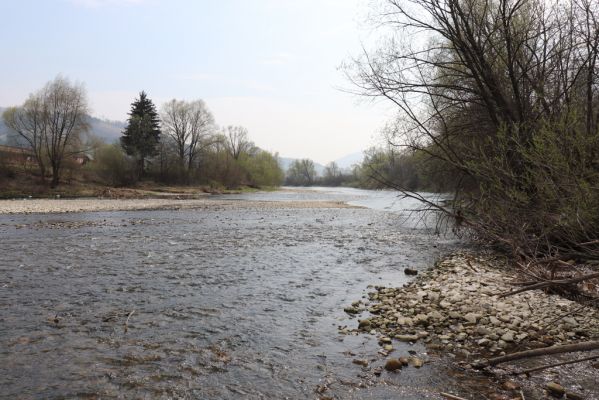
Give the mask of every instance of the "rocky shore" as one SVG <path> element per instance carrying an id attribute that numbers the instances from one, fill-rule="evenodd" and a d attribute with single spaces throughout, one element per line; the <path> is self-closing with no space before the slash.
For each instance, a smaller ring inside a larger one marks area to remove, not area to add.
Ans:
<path id="1" fill-rule="evenodd" d="M 490 257 L 461 252 L 452 255 L 440 262 L 432 269 L 419 274 L 411 283 L 399 288 L 376 286 L 362 299 L 345 308 L 345 312 L 358 318 L 354 327 L 340 327 L 340 332 L 347 334 L 367 333 L 376 335 L 381 346 L 380 353 L 391 358 L 392 345 L 394 341 L 424 343 L 429 351 L 450 355 L 467 368 L 479 359 L 530 349 L 597 339 L 599 335 L 599 313 L 596 308 L 584 307 L 579 303 L 554 295 L 549 295 L 539 290 L 525 292 L 501 298 L 499 295 L 514 289 L 513 283 L 518 277 L 508 270 L 497 268 L 498 261 Z"/>
<path id="2" fill-rule="evenodd" d="M 34 199 L 0 200 L 0 214 L 61 213 L 108 211 L 154 210 L 161 209 L 183 209 L 202 208 L 219 206 L 228 207 L 237 207 L 265 209 L 280 208 L 356 208 L 342 202 L 334 201 L 290 201 L 280 202 L 224 200 L 216 196 L 203 199 L 179 199 L 157 198 L 123 199 L 103 199 L 99 198 L 79 199 Z"/>

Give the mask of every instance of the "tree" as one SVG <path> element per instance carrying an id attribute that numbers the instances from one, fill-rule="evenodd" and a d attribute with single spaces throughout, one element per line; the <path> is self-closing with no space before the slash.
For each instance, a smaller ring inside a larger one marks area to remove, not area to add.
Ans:
<path id="1" fill-rule="evenodd" d="M 507 247 L 520 257 L 563 259 L 586 257 L 599 259 L 599 212 L 599 162 L 599 79 L 599 3 L 591 0 L 555 1 L 531 0 L 385 0 L 378 24 L 388 28 L 392 35 L 378 51 L 367 52 L 354 63 L 348 74 L 363 95 L 386 98 L 397 107 L 398 116 L 389 139 L 392 144 L 406 147 L 437 162 L 436 168 L 454 173 L 455 198 L 452 207 L 428 204 L 472 228 L 477 235 Z M 426 201 L 400 184 L 387 181 L 408 195 Z M 414 32 L 428 39 L 412 41 Z"/>
<path id="2" fill-rule="evenodd" d="M 304 186 L 309 186 L 313 184 L 315 180 L 317 175 L 313 161 L 309 159 L 302 159 L 300 160 L 294 160 L 291 164 L 287 172 L 287 183 L 291 185 Z"/>
<path id="3" fill-rule="evenodd" d="M 250 151 L 254 146 L 252 142 L 248 138 L 248 133 L 247 129 L 241 126 L 228 126 L 225 130 L 225 136 L 228 150 L 231 156 L 237 161 L 242 153 Z"/>
<path id="4" fill-rule="evenodd" d="M 47 158 L 52 170 L 52 176 L 51 187 L 56 187 L 60 181 L 60 174 L 65 155 L 71 155 L 78 152 L 77 146 L 80 139 L 80 134 L 88 130 L 87 118 L 88 110 L 85 90 L 81 84 L 73 84 L 67 79 L 60 76 L 46 84 L 43 89 L 31 95 L 22 107 L 9 109 L 4 114 L 4 119 L 7 125 L 29 144 L 36 157 L 43 180 L 45 175 L 45 159 Z"/>
<path id="5" fill-rule="evenodd" d="M 175 144 L 182 168 L 191 169 L 193 164 L 202 144 L 207 144 L 207 140 L 214 129 L 214 118 L 202 100 L 197 100 L 192 102 L 180 101 L 174 99 L 162 106 L 162 126 L 163 132 L 171 137 Z"/>
<path id="6" fill-rule="evenodd" d="M 252 154 L 243 154 L 240 159 L 242 168 L 247 172 L 249 184 L 254 187 L 272 187 L 279 186 L 282 182 L 284 178 L 284 174 L 278 162 L 278 155 L 262 150 L 257 150 Z"/>
<path id="7" fill-rule="evenodd" d="M 137 99 L 132 103 L 127 125 L 121 138 L 121 144 L 127 155 L 133 156 L 138 160 L 139 176 L 142 177 L 145 171 L 145 164 L 147 159 L 158 154 L 158 145 L 160 141 L 161 130 L 160 127 L 160 120 L 155 106 L 143 90 Z"/>
<path id="8" fill-rule="evenodd" d="M 337 163 L 333 161 L 326 165 L 324 170 L 323 181 L 325 185 L 338 186 L 343 178 L 342 173 Z"/>
<path id="9" fill-rule="evenodd" d="M 8 128 L 14 132 L 27 143 L 34 155 L 39 168 L 42 182 L 45 182 L 46 169 L 44 139 L 45 141 L 45 131 L 43 127 L 44 121 L 43 104 L 39 97 L 32 94 L 21 107 L 11 107 L 4 111 L 3 116 L 4 122 Z"/>

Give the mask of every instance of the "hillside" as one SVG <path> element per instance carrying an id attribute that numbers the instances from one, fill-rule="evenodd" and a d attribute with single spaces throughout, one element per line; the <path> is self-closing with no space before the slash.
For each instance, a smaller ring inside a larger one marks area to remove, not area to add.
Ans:
<path id="1" fill-rule="evenodd" d="M 89 115 L 90 133 L 100 138 L 109 143 L 117 141 L 121 135 L 122 130 L 125 128 L 125 123 L 120 121 L 113 121 L 101 119 Z M 9 144 L 11 133 L 4 123 L 1 117 L 0 120 L 0 144 Z M 0 117 L 6 108 L 0 107 Z"/>

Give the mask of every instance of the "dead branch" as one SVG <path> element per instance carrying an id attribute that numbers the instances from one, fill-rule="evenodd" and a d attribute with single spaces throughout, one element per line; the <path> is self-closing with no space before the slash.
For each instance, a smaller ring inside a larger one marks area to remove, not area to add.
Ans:
<path id="1" fill-rule="evenodd" d="M 590 341 L 586 342 L 565 345 L 553 346 L 545 348 L 527 350 L 485 360 L 477 364 L 476 367 L 483 368 L 483 367 L 494 366 L 503 363 L 522 359 L 547 355 L 585 351 L 589 351 L 599 349 L 599 341 Z"/>
<path id="2" fill-rule="evenodd" d="M 503 298 L 527 291 L 531 290 L 540 289 L 553 286 L 561 286 L 574 284 L 580 282 L 591 279 L 598 278 L 599 276 L 599 272 L 590 274 L 579 277 L 568 279 L 554 280 L 542 282 L 526 286 L 522 288 L 512 291 L 499 294 L 499 298 Z"/>
<path id="3" fill-rule="evenodd" d="M 556 363 L 528 369 L 513 373 L 515 374 L 513 375 L 529 374 L 538 371 L 555 367 L 565 365 L 583 362 L 592 360 L 597 359 L 599 358 L 599 354 L 594 356 L 588 357 L 582 359 L 565 361 L 565 362 Z"/>
<path id="4" fill-rule="evenodd" d="M 441 392 L 440 394 L 441 396 L 451 400 L 467 400 L 463 398 L 453 395 L 446 393 Z"/>
<path id="5" fill-rule="evenodd" d="M 128 322 L 131 316 L 134 314 L 135 310 L 133 310 L 129 313 L 124 325 L 124 330 L 126 334 L 128 331 Z"/>

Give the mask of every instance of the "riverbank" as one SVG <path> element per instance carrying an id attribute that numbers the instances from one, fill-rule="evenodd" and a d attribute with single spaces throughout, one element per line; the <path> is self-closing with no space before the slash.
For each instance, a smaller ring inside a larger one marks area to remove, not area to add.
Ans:
<path id="1" fill-rule="evenodd" d="M 34 199 L 0 200 L 0 214 L 64 213 L 85 212 L 114 211 L 157 210 L 169 210 L 192 209 L 223 207 L 232 208 L 239 207 L 243 203 L 243 208 L 267 209 L 282 208 L 298 209 L 305 208 L 357 208 L 340 201 L 288 201 L 284 202 L 266 201 L 251 201 L 227 200 L 221 199 L 216 196 L 209 196 L 201 199 L 153 198 L 123 199 L 103 199 L 99 198 L 77 199 Z"/>
<path id="2" fill-rule="evenodd" d="M 342 328 L 342 332 L 348 334 L 368 333 L 376 336 L 382 345 L 394 341 L 424 343 L 431 353 L 450 354 L 460 368 L 470 369 L 479 359 L 523 350 L 599 339 L 599 310 L 555 295 L 549 295 L 539 290 L 525 292 L 501 298 L 501 294 L 510 292 L 519 276 L 502 261 L 492 257 L 460 252 L 442 260 L 434 268 L 419 275 L 415 280 L 400 288 L 377 286 L 363 300 L 357 301 L 344 310 L 353 316 L 369 313 L 367 318 L 359 317 L 353 328 Z M 599 398 L 599 391 L 591 382 L 599 381 L 597 359 L 574 366 L 538 372 L 529 379 L 513 377 L 513 373 L 552 362 L 549 358 L 537 358 L 514 363 L 493 371 L 500 380 L 504 380 L 505 395 L 516 394 L 523 387 L 535 398 L 540 398 L 549 383 L 557 383 L 569 391 L 572 399 L 579 394 L 586 398 Z M 599 354 L 595 351 L 569 358 L 581 358 Z M 579 374 L 569 374 L 569 369 L 583 371 Z"/>

